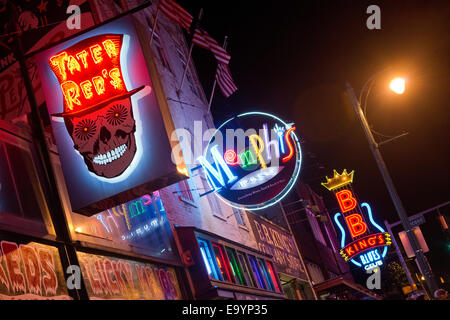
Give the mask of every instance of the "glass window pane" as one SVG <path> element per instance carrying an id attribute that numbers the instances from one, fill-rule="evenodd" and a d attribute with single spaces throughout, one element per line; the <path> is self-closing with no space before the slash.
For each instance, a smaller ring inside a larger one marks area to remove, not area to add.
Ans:
<path id="1" fill-rule="evenodd" d="M 231 274 L 228 260 L 225 254 L 222 246 L 216 243 L 212 242 L 212 247 L 216 258 L 217 264 L 221 273 L 223 280 L 229 282 L 235 282 L 233 277 Z"/>
<path id="2" fill-rule="evenodd" d="M 252 276 L 251 269 L 250 269 L 248 261 L 244 253 L 238 252 L 237 254 L 239 262 L 242 267 L 243 276 L 247 285 L 250 286 L 256 286 L 254 280 Z"/>
<path id="3" fill-rule="evenodd" d="M 7 228 L 15 229 L 20 228 L 21 232 L 25 231 L 35 234 L 54 234 L 53 228 L 52 224 L 39 181 L 37 172 L 33 162 L 31 151 L 28 143 L 24 144 L 18 139 L 11 138 L 11 141 L 18 144 L 0 142 L 0 223 Z"/>
<path id="4" fill-rule="evenodd" d="M 266 264 L 264 260 L 260 258 L 257 258 L 258 263 L 266 281 L 269 290 L 275 291 L 275 289 L 271 278 L 267 269 L 267 268 Z"/>
<path id="5" fill-rule="evenodd" d="M 255 257 L 251 255 L 248 255 L 251 267 L 256 280 L 257 285 L 258 287 L 263 289 L 267 289 L 267 286 L 264 279 L 264 275 L 263 275 L 261 270 Z"/>
<path id="6" fill-rule="evenodd" d="M 173 250 L 174 246 L 170 224 L 159 191 L 149 194 L 112 208 L 89 217 L 74 213 L 71 216 L 73 222 L 75 237 L 78 240 L 116 248 L 121 250 L 130 251 L 155 257 L 166 260 L 177 261 L 177 256 Z"/>
<path id="7" fill-rule="evenodd" d="M 235 251 L 233 249 L 226 247 L 226 251 L 229 259 L 230 261 L 231 269 L 235 278 L 239 284 L 243 285 L 247 285 L 247 284 L 243 275 L 242 268 L 238 260 L 237 259 Z"/>
<path id="8" fill-rule="evenodd" d="M 201 253 L 210 279 L 221 280 L 222 280 L 219 274 L 216 269 L 216 264 L 214 263 L 214 259 L 207 241 L 202 239 L 198 239 L 199 244 Z"/>
<path id="9" fill-rule="evenodd" d="M 276 291 L 279 292 L 281 292 L 280 286 L 273 266 L 271 262 L 270 261 L 266 261 L 269 274 L 271 278 L 271 279 Z"/>

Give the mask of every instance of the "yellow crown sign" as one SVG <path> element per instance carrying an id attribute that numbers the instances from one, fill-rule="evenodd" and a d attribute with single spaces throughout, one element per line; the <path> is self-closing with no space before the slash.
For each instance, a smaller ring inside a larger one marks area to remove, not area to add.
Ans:
<path id="1" fill-rule="evenodd" d="M 349 173 L 348 174 L 346 169 L 344 169 L 343 173 L 339 174 L 336 170 L 332 170 L 334 171 L 334 175 L 331 179 L 326 176 L 327 182 L 320 183 L 330 191 L 342 187 L 353 182 L 353 180 L 354 170 Z"/>

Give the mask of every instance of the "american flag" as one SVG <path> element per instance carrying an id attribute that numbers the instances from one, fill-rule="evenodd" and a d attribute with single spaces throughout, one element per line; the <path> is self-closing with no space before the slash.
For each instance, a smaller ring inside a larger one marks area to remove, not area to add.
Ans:
<path id="1" fill-rule="evenodd" d="M 182 7 L 173 0 L 160 0 L 158 4 L 158 9 L 162 11 L 168 18 L 175 22 L 179 25 L 184 28 L 190 33 L 190 27 L 192 23 L 193 19 L 192 15 L 191 15 Z"/>
<path id="2" fill-rule="evenodd" d="M 229 62 L 231 57 L 224 48 L 221 47 L 205 30 L 195 29 L 193 39 L 193 43 L 207 50 L 211 50 L 213 54 L 219 63 L 226 64 L 226 66 Z"/>
<path id="3" fill-rule="evenodd" d="M 238 89 L 233 80 L 231 74 L 229 66 L 225 64 L 219 63 L 218 64 L 218 65 L 216 73 L 215 78 L 223 95 L 227 98 L 232 94 Z"/>

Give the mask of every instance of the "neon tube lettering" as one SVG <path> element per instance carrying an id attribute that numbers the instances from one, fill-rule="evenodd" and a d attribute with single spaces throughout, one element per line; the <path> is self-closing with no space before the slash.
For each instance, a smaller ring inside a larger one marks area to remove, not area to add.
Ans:
<path id="1" fill-rule="evenodd" d="M 362 216 L 358 213 L 355 213 L 345 217 L 348 226 L 351 234 L 353 238 L 365 233 L 367 230 L 367 226 L 363 220 Z M 369 237 L 368 241 L 369 245 L 372 245 Z"/>
<path id="2" fill-rule="evenodd" d="M 296 129 L 295 127 L 290 127 L 285 133 L 285 138 L 286 142 L 288 145 L 289 150 L 289 154 L 281 160 L 284 162 L 286 162 L 288 161 L 293 157 L 294 153 L 294 149 L 290 141 L 289 142 L 290 133 Z"/>
<path id="3" fill-rule="evenodd" d="M 273 144 L 276 153 L 276 157 L 279 158 L 280 156 L 279 148 L 277 140 L 268 140 L 270 139 L 269 135 L 269 131 L 266 123 L 265 125 L 264 123 L 263 128 L 265 141 L 267 158 L 269 160 L 271 160 L 271 147 Z"/>
<path id="4" fill-rule="evenodd" d="M 249 136 L 249 140 L 253 147 L 256 153 L 258 160 L 259 161 L 262 168 L 267 168 L 266 164 L 263 158 L 261 153 L 264 149 L 264 143 L 262 139 L 259 135 L 255 134 Z M 258 141 L 261 147 L 260 149 L 258 146 Z"/>
<path id="5" fill-rule="evenodd" d="M 229 183 L 237 179 L 233 174 L 227 165 L 217 149 L 219 145 L 214 145 L 210 151 L 215 164 L 215 168 L 208 162 L 204 156 L 197 157 L 197 159 L 203 167 L 207 176 L 214 187 L 215 190 L 219 189 L 214 181 L 218 181 L 223 188 L 225 185 L 225 181 L 222 175 L 222 170 L 226 175 Z"/>
<path id="6" fill-rule="evenodd" d="M 62 80 L 67 80 L 67 76 L 65 68 L 65 62 L 67 59 L 67 53 L 65 52 L 63 52 L 50 58 L 50 61 L 53 66 L 57 67 L 58 70 L 61 76 Z"/>
<path id="7" fill-rule="evenodd" d="M 75 82 L 71 81 L 66 81 L 61 84 L 61 88 L 68 108 L 73 111 L 74 103 L 81 106 L 81 103 L 78 98 L 79 98 L 80 94 L 78 85 Z"/>
<path id="8" fill-rule="evenodd" d="M 350 190 L 345 189 L 340 191 L 336 193 L 336 197 L 337 199 L 342 212 L 346 212 L 351 210 L 355 208 L 357 204 L 357 202 L 352 193 Z"/>

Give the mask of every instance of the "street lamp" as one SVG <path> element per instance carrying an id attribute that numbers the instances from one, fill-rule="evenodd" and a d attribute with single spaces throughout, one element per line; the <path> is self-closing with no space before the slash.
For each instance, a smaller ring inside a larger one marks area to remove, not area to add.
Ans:
<path id="1" fill-rule="evenodd" d="M 361 108 L 362 97 L 366 88 L 367 90 L 365 102 L 366 101 L 372 84 L 381 71 L 370 78 L 364 85 L 361 92 L 359 101 L 355 95 L 354 90 L 348 82 L 346 84 L 346 89 L 355 112 L 360 122 L 370 147 L 395 207 L 398 215 L 416 256 L 418 264 L 424 276 L 431 294 L 431 297 L 438 288 L 433 278 L 431 269 L 420 246 L 409 221 L 404 207 L 396 190 L 385 163 L 379 150 L 379 146 L 384 143 L 405 135 L 405 133 L 399 136 L 387 140 L 380 143 L 377 143 L 368 124 L 365 114 Z M 396 78 L 391 81 L 390 86 L 391 90 L 398 94 L 402 94 L 405 89 L 405 80 L 402 78 Z M 364 106 L 365 111 L 366 106 Z"/>
<path id="2" fill-rule="evenodd" d="M 399 77 L 392 79 L 389 86 L 392 91 L 400 95 L 401 94 L 403 94 L 405 89 L 405 80 L 402 78 Z"/>

